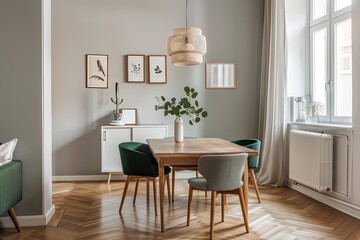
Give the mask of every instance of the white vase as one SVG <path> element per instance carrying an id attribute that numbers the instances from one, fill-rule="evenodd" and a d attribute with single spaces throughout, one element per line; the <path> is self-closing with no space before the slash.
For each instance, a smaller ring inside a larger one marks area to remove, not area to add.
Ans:
<path id="1" fill-rule="evenodd" d="M 182 121 L 181 117 L 176 117 L 175 121 L 174 122 L 174 136 L 175 142 L 179 143 L 183 142 L 183 119 Z"/>

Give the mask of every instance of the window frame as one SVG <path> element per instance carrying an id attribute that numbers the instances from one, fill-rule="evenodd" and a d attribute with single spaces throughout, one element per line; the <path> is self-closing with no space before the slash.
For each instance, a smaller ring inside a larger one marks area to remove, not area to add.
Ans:
<path id="1" fill-rule="evenodd" d="M 335 34 L 334 28 L 336 24 L 351 18 L 351 5 L 342 9 L 335 11 L 335 0 L 327 0 L 327 13 L 326 15 L 315 20 L 313 20 L 313 4 L 314 0 L 310 0 L 310 4 L 309 35 L 309 43 L 310 81 L 310 85 L 311 99 L 313 96 L 314 85 L 313 72 L 313 33 L 321 29 L 326 28 L 327 30 L 327 81 L 323 84 L 326 89 L 326 116 L 320 116 L 319 120 L 324 123 L 345 124 L 352 124 L 352 116 L 348 117 L 335 117 L 335 94 L 334 83 L 336 74 L 335 63 Z M 351 65 L 352 63 L 352 56 L 351 58 Z"/>

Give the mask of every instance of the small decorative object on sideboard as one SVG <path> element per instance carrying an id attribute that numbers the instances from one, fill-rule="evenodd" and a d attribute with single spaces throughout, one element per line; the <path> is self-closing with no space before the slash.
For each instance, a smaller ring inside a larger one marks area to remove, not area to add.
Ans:
<path id="1" fill-rule="evenodd" d="M 179 101 L 174 97 L 169 101 L 166 100 L 164 96 L 156 97 L 159 104 L 154 106 L 156 111 L 162 109 L 164 110 L 164 116 L 172 115 L 176 116 L 174 124 L 174 135 L 175 141 L 179 143 L 183 141 L 183 121 L 181 117 L 185 115 L 190 117 L 189 124 L 192 125 L 201 121 L 201 117 L 206 118 L 208 115 L 207 111 L 200 107 L 199 103 L 196 99 L 198 92 L 196 92 L 194 88 L 190 88 L 189 86 L 185 86 L 184 90 L 187 96 L 182 98 Z M 194 103 L 191 102 L 194 100 Z"/>
<path id="2" fill-rule="evenodd" d="M 120 105 L 123 101 L 123 99 L 119 100 L 119 84 L 117 81 L 115 84 L 115 99 L 111 97 L 111 101 L 116 105 L 116 107 L 113 113 L 114 118 L 110 124 L 113 125 L 123 125 L 126 123 L 122 122 L 122 112 L 120 108 L 119 107 Z"/>

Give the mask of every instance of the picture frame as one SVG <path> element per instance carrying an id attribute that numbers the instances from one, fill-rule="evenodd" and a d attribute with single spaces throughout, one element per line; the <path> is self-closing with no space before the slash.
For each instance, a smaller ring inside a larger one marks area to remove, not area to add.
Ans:
<path id="1" fill-rule="evenodd" d="M 86 54 L 86 88 L 100 88 L 107 89 L 108 87 L 108 55 L 104 54 Z"/>
<path id="2" fill-rule="evenodd" d="M 123 108 L 121 109 L 122 115 L 121 121 L 125 123 L 125 125 L 137 125 L 137 109 L 135 108 Z"/>
<path id="3" fill-rule="evenodd" d="M 149 55 L 148 58 L 148 78 L 150 84 L 166 84 L 167 82 L 167 56 L 165 55 Z"/>
<path id="4" fill-rule="evenodd" d="M 236 69 L 235 62 L 209 62 L 205 64 L 205 88 L 208 89 L 235 89 L 236 87 Z"/>
<path id="5" fill-rule="evenodd" d="M 137 54 L 131 54 L 127 55 L 127 82 L 132 83 L 141 83 L 145 82 L 145 55 Z"/>

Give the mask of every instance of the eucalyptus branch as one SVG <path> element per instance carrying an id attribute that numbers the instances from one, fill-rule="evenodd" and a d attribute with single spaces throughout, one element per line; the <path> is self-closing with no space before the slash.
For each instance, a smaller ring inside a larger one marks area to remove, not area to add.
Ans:
<path id="1" fill-rule="evenodd" d="M 173 115 L 179 117 L 186 115 L 190 117 L 189 124 L 193 125 L 201 121 L 201 117 L 205 119 L 208 115 L 207 111 L 200 107 L 199 102 L 195 99 L 198 95 L 194 88 L 191 88 L 187 86 L 184 89 L 186 96 L 178 100 L 174 97 L 169 101 L 163 96 L 155 98 L 160 103 L 154 106 L 156 111 L 160 110 L 164 110 L 164 116 Z"/>

